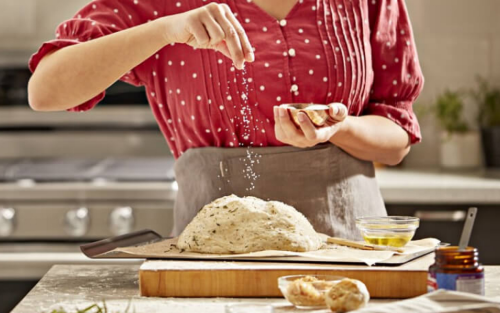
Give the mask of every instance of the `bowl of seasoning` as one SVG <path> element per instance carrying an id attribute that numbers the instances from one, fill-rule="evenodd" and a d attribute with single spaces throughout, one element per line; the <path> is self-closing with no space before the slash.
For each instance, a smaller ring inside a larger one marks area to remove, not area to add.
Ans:
<path id="1" fill-rule="evenodd" d="M 289 276 L 283 276 L 278 279 L 278 286 L 284 297 L 297 308 L 302 309 L 319 309 L 326 308 L 326 304 L 325 300 L 326 294 L 333 286 L 341 281 L 345 277 L 325 275 L 293 275 Z"/>
<path id="2" fill-rule="evenodd" d="M 305 113 L 306 115 L 316 127 L 320 127 L 333 125 L 336 121 L 330 116 L 329 112 L 330 108 L 328 105 L 308 103 L 295 103 L 291 104 L 283 104 L 282 107 L 286 108 L 288 112 L 290 117 L 297 127 L 300 127 L 300 123 L 298 117 L 299 112 Z"/>
<path id="3" fill-rule="evenodd" d="M 356 225 L 360 231 L 362 236 L 367 243 L 376 245 L 396 247 L 404 247 L 409 242 L 410 242 L 419 226 L 419 218 L 407 216 L 385 216 L 383 217 L 365 217 L 356 219 Z"/>

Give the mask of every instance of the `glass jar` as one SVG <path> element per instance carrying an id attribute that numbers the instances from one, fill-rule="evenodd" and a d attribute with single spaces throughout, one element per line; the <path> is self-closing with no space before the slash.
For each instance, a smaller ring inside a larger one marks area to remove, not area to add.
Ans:
<path id="1" fill-rule="evenodd" d="M 440 289 L 467 292 L 480 295 L 484 295 L 484 268 L 479 262 L 478 253 L 477 249 L 473 247 L 468 247 L 463 251 L 459 251 L 459 247 L 455 246 L 449 246 L 445 247 L 438 247 L 435 251 L 435 263 L 429 267 L 428 276 L 428 291 L 431 292 Z"/>

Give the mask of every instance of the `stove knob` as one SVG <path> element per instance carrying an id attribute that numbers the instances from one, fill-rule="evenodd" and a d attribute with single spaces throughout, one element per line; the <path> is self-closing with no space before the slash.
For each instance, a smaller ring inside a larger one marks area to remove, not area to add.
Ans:
<path id="1" fill-rule="evenodd" d="M 10 236 L 13 232 L 15 227 L 15 223 L 16 211 L 12 208 L 0 208 L 0 237 L 6 237 Z"/>
<path id="2" fill-rule="evenodd" d="M 135 221 L 132 207 L 118 207 L 112 211 L 109 218 L 110 228 L 111 233 L 116 236 L 122 235 L 128 233 L 130 233 L 133 229 Z"/>
<path id="3" fill-rule="evenodd" d="M 67 234 L 74 237 L 83 237 L 88 231 L 90 223 L 89 210 L 84 207 L 79 207 L 81 208 L 71 210 L 66 213 L 65 220 L 65 229 Z"/>

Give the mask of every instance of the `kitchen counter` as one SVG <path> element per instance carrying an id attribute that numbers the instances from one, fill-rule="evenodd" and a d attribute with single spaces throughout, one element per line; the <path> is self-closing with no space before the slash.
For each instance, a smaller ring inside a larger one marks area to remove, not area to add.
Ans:
<path id="1" fill-rule="evenodd" d="M 386 204 L 500 204 L 500 171 L 485 170 L 471 171 L 460 171 L 426 170 L 420 169 L 416 170 L 400 169 L 378 169 L 376 173 L 381 191 Z"/>
<path id="2" fill-rule="evenodd" d="M 295 309 L 283 299 L 231 299 L 219 298 L 197 299 L 188 298 L 184 299 L 176 298 L 142 298 L 138 296 L 138 273 L 139 265 L 115 265 L 111 266 L 97 265 L 56 265 L 47 274 L 28 295 L 12 312 L 17 313 L 49 312 L 53 309 L 62 308 L 74 312 L 76 308 L 83 308 L 97 302 L 105 300 L 109 311 L 114 312 L 118 310 L 124 311 L 131 301 L 132 308 L 131 312 L 144 313 L 158 312 L 181 313 L 223 313 L 226 305 L 239 302 L 266 303 L 274 305 L 276 313 L 285 312 L 304 312 L 304 310 Z M 500 295 L 500 266 L 486 266 L 486 296 Z M 372 300 L 369 305 L 379 305 L 395 300 Z"/>

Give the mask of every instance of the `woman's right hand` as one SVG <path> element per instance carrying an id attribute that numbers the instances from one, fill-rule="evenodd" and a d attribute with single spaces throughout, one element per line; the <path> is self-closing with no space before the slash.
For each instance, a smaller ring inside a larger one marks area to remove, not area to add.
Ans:
<path id="1" fill-rule="evenodd" d="M 234 65 L 239 69 L 244 68 L 244 62 L 253 62 L 255 57 L 251 46 L 245 31 L 230 9 L 228 5 L 224 4 L 211 3 L 202 7 L 179 14 L 165 17 L 167 27 L 166 36 L 167 42 L 184 43 L 196 48 L 207 49 L 214 49 L 222 53 L 229 58 L 233 60 Z"/>

